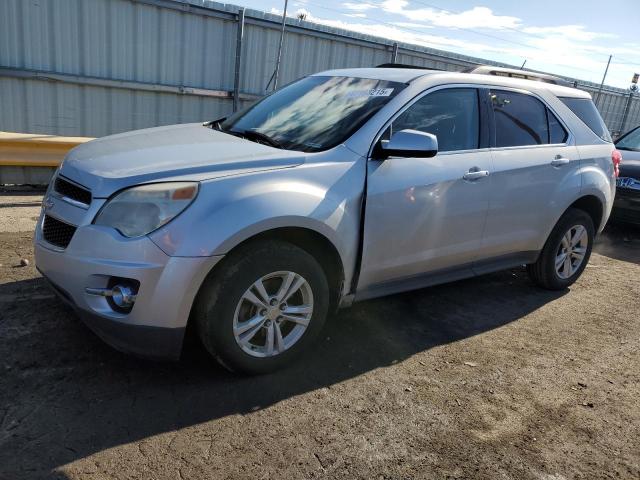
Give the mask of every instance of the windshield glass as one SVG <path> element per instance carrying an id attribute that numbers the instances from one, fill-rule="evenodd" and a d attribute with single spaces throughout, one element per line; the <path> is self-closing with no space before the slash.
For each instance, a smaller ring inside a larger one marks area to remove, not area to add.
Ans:
<path id="1" fill-rule="evenodd" d="M 254 131 L 270 137 L 270 143 L 286 149 L 314 152 L 329 149 L 341 143 L 359 128 L 376 112 L 405 87 L 402 83 L 360 78 L 342 77 L 311 76 L 301 79 L 266 97 L 254 105 L 229 117 L 220 125 L 221 130 L 237 134 Z M 260 139 L 255 135 L 246 135 L 249 140 Z"/>
<path id="2" fill-rule="evenodd" d="M 640 127 L 638 127 L 631 131 L 622 137 L 616 142 L 616 146 L 618 149 L 640 151 Z"/>

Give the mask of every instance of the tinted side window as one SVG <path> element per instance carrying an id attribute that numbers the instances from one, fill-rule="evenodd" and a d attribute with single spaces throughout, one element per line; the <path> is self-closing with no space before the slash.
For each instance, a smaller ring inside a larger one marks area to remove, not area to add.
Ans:
<path id="1" fill-rule="evenodd" d="M 608 130 L 597 109 L 591 99 L 583 98 L 558 97 L 564 104 L 571 109 L 573 113 L 577 116 L 597 135 L 602 139 L 608 142 L 612 142 L 612 140 Z"/>
<path id="2" fill-rule="evenodd" d="M 530 95 L 500 90 L 491 90 L 492 107 L 494 112 L 496 132 L 496 147 L 503 147 L 544 144 L 548 143 L 549 135 L 549 128 L 547 122 L 546 108 L 544 104 Z"/>
<path id="3" fill-rule="evenodd" d="M 547 113 L 549 129 L 549 143 L 554 144 L 565 143 L 568 135 L 566 131 L 555 115 L 547 108 Z"/>
<path id="4" fill-rule="evenodd" d="M 472 88 L 461 88 L 459 89 L 445 89 L 430 93 L 416 102 L 404 112 L 393 122 L 392 129 L 394 133 L 404 129 L 413 129 L 437 135 L 439 152 L 473 149 L 477 149 L 479 144 L 479 110 L 477 90 Z"/>
<path id="5" fill-rule="evenodd" d="M 622 149 L 634 151 L 640 151 L 640 127 L 637 127 L 633 130 L 632 130 L 617 140 L 616 145 L 617 149 Z"/>

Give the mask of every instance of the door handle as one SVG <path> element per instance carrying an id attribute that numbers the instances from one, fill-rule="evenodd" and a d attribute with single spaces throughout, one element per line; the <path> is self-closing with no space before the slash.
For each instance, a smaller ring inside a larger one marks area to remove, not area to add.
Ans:
<path id="1" fill-rule="evenodd" d="M 474 167 L 462 176 L 464 180 L 470 180 L 468 181 L 477 180 L 486 177 L 489 175 L 489 171 L 485 170 L 480 170 L 476 167 Z"/>
<path id="2" fill-rule="evenodd" d="M 551 165 L 554 167 L 558 167 L 569 164 L 570 162 L 569 158 L 562 157 L 558 155 L 551 161 Z"/>

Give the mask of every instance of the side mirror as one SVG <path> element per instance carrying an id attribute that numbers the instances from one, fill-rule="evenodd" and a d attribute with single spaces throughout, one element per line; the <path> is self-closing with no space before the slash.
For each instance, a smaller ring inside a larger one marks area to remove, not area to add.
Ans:
<path id="1" fill-rule="evenodd" d="M 437 137 L 432 134 L 415 130 L 407 129 L 396 132 L 393 134 L 390 140 L 381 140 L 378 145 L 377 152 L 377 156 L 383 159 L 394 156 L 397 157 L 408 157 L 429 158 L 435 156 L 438 151 L 438 144 Z"/>

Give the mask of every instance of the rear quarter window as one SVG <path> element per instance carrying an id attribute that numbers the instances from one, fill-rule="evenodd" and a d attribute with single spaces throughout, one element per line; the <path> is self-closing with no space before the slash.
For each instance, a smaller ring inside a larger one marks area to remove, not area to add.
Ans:
<path id="1" fill-rule="evenodd" d="M 612 142 L 610 134 L 604 122 L 592 100 L 584 98 L 557 97 L 599 137 L 603 140 L 608 142 Z"/>

